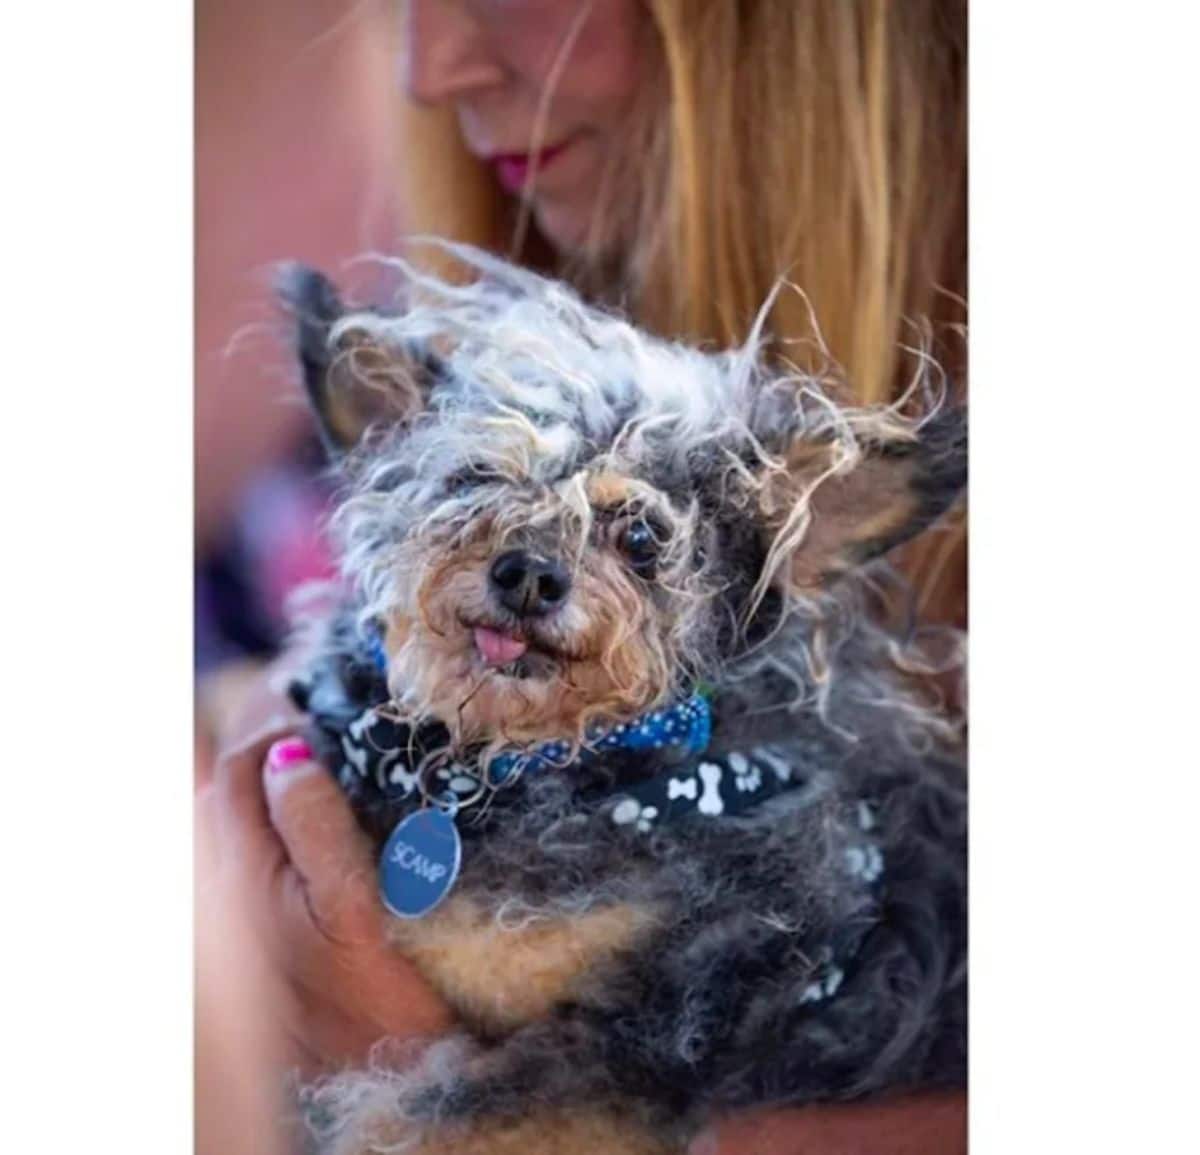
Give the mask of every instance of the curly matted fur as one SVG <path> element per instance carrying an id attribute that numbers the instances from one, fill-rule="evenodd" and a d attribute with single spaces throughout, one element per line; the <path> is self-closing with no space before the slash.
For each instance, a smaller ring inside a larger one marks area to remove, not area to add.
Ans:
<path id="1" fill-rule="evenodd" d="M 743 348 L 712 353 L 657 340 L 582 302 L 562 285 L 459 248 L 480 275 L 468 285 L 443 284 L 395 261 L 407 284 L 404 308 L 347 310 L 321 275 L 291 268 L 282 293 L 297 318 L 306 385 L 346 487 L 333 522 L 350 591 L 300 697 L 317 716 L 349 719 L 373 705 L 416 727 L 436 719 L 462 757 L 565 739 L 579 753 L 595 726 L 617 726 L 704 683 L 713 688 L 714 754 L 753 749 L 792 776 L 798 787 L 737 817 L 669 824 L 647 834 L 607 820 L 603 802 L 615 787 L 661 772 L 661 758 L 616 756 L 518 776 L 463 826 L 465 865 L 451 898 L 425 919 L 397 924 L 396 937 L 462 1015 L 464 1035 L 402 1068 L 386 1062 L 331 1078 L 309 1092 L 312 1117 L 335 1150 L 676 1151 L 710 1112 L 762 1103 L 845 1098 L 902 1086 L 961 1083 L 965 1073 L 965 784 L 958 735 L 926 677 L 959 655 L 956 636 L 940 656 L 867 612 L 886 569 L 871 560 L 930 524 L 954 501 L 966 478 L 964 415 L 923 399 L 922 414 L 836 406 L 814 380 L 767 366 L 756 331 Z M 367 827 L 379 837 L 422 799 L 398 800 L 351 776 L 345 781 Z M 516 553 L 554 579 L 518 604 L 497 585 L 496 559 Z M 387 673 L 376 670 L 364 639 L 382 635 Z M 850 937 L 856 948 L 833 968 L 829 946 Z M 886 865 L 882 879 L 859 868 L 867 849 Z"/>

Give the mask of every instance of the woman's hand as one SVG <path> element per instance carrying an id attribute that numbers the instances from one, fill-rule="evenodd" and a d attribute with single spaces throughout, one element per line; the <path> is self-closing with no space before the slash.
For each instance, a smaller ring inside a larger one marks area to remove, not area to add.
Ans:
<path id="1" fill-rule="evenodd" d="M 384 911 L 376 892 L 374 855 L 338 786 L 301 739 L 284 735 L 296 723 L 279 716 L 265 730 L 218 760 L 211 779 L 198 796 L 199 844 L 211 847 L 209 868 L 202 876 L 199 917 L 230 920 L 241 909 L 258 948 L 256 964 L 263 1005 L 277 1018 L 275 1030 L 288 1041 L 288 1064 L 309 1075 L 330 1066 L 363 1061 L 372 1044 L 385 1037 L 407 1039 L 444 1033 L 452 1024 L 451 1012 L 420 974 L 386 940 Z"/>

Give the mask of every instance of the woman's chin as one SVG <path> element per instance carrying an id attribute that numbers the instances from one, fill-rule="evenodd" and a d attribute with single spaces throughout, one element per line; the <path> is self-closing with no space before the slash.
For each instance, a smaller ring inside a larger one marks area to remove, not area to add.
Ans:
<path id="1" fill-rule="evenodd" d="M 548 243 L 561 254 L 569 256 L 582 255 L 589 239 L 590 207 L 585 208 L 566 200 L 539 199 L 534 204 L 534 217 L 539 231 Z"/>

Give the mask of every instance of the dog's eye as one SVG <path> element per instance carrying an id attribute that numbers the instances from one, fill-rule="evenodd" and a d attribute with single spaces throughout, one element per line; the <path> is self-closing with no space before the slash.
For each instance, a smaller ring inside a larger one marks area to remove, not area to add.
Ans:
<path id="1" fill-rule="evenodd" d="M 453 493 L 479 486 L 503 481 L 504 477 L 500 472 L 486 465 L 480 464 L 471 464 L 458 470 L 447 479 L 446 486 L 448 492 Z"/>
<path id="2" fill-rule="evenodd" d="M 617 538 L 619 547 L 626 556 L 633 570 L 643 576 L 652 576 L 661 547 L 666 537 L 665 532 L 653 522 L 645 518 L 639 517 L 626 522 L 620 529 Z"/>

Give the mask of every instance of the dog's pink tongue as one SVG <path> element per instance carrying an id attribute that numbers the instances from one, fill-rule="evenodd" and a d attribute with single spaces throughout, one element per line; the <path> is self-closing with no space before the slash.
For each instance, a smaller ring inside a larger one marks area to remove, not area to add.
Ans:
<path id="1" fill-rule="evenodd" d="M 506 665 L 516 660 L 527 650 L 527 643 L 522 639 L 511 634 L 485 627 L 475 627 L 474 638 L 478 650 L 488 665 L 499 666 Z"/>

